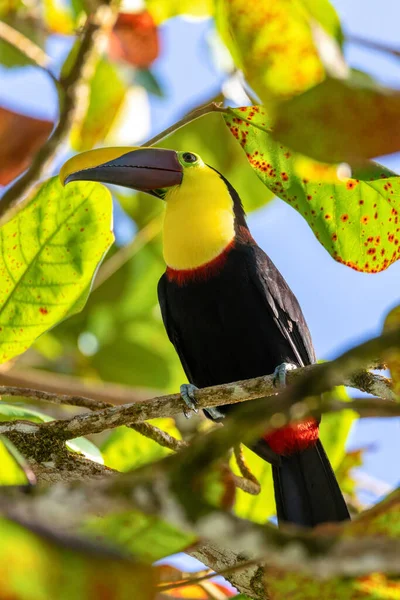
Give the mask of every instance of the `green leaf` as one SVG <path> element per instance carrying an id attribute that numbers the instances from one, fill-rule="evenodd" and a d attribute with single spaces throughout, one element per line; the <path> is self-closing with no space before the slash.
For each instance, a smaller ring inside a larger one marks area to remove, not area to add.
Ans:
<path id="1" fill-rule="evenodd" d="M 27 408 L 23 406 L 10 404 L 0 401 L 0 421 L 9 421 L 21 419 L 28 420 L 34 422 L 47 422 L 55 420 L 52 417 L 38 410 Z M 103 457 L 100 450 L 91 442 L 85 438 L 81 437 L 67 441 L 66 444 L 69 449 L 82 454 L 87 458 L 104 465 Z"/>
<path id="2" fill-rule="evenodd" d="M 334 9 L 327 0 L 276 0 L 272 3 L 258 0 L 249 7 L 248 0 L 219 0 L 217 24 L 220 34 L 230 50 L 237 66 L 243 70 L 247 81 L 265 103 L 275 100 L 281 100 L 300 93 L 322 81 L 325 75 L 324 65 L 319 55 L 315 39 L 315 27 L 320 19 L 319 34 L 323 31 L 323 44 L 330 46 L 336 42 L 328 34 L 341 38 L 339 21 Z M 337 48 L 337 60 L 331 68 L 339 70 L 342 75 L 343 68 L 339 48 Z"/>
<path id="3" fill-rule="evenodd" d="M 349 80 L 327 79 L 319 85 L 279 106 L 274 128 L 274 137 L 294 150 L 305 154 L 317 160 L 334 163 L 374 157 L 400 151 L 400 93 L 394 90 L 386 89 L 373 84 L 366 85 L 358 76 Z"/>
<path id="4" fill-rule="evenodd" d="M 118 545 L 122 549 L 126 550 L 134 556 L 147 563 L 152 563 L 156 560 L 184 550 L 195 542 L 197 538 L 193 534 L 181 531 L 174 526 L 154 516 L 148 516 L 132 509 L 132 511 L 101 517 L 93 517 L 89 518 L 83 528 L 84 533 L 93 537 L 97 540 L 101 540 Z"/>
<path id="5" fill-rule="evenodd" d="M 101 59 L 98 63 L 94 74 L 90 83 L 90 93 L 89 104 L 86 115 L 83 121 L 75 124 L 71 133 L 71 145 L 77 151 L 84 151 L 89 150 L 103 141 L 111 129 L 116 117 L 122 106 L 124 101 L 127 89 L 125 84 L 119 75 L 116 67 L 105 59 Z"/>
<path id="6" fill-rule="evenodd" d="M 129 600 L 140 597 L 140 600 L 153 600 L 154 596 L 152 572 L 149 566 L 120 557 L 116 552 L 71 536 L 62 536 L 52 531 L 24 527 L 16 522 L 1 517 L 0 522 L 0 597 L 21 600 L 46 600 L 53 597 L 59 600 L 105 599 L 110 600 Z"/>
<path id="7" fill-rule="evenodd" d="M 35 483 L 35 479 L 25 460 L 14 445 L 4 436 L 0 434 L 0 463 L 1 467 L 0 472 L 0 486 L 20 486 Z"/>
<path id="8" fill-rule="evenodd" d="M 107 466 L 120 471 L 126 471 L 137 468 L 150 462 L 154 462 L 173 452 L 166 448 L 161 446 L 156 442 L 127 427 L 119 427 L 111 433 L 101 448 L 104 461 Z M 165 431 L 177 439 L 181 439 L 181 435 L 172 418 L 160 418 L 148 421 L 153 425 Z"/>
<path id="9" fill-rule="evenodd" d="M 160 23 L 170 18 L 181 15 L 188 15 L 198 17 L 204 17 L 212 15 L 213 11 L 213 0 L 145 0 L 145 4 L 157 23 Z"/>
<path id="10" fill-rule="evenodd" d="M 8 25 L 35 43 L 37 46 L 42 47 L 45 45 L 45 36 L 43 32 L 43 28 L 37 26 L 34 20 L 28 17 L 26 7 L 16 13 L 10 12 L 7 17 L 2 19 Z M 18 50 L 16 46 L 10 44 L 2 39 L 0 39 L 0 65 L 8 68 L 21 67 L 36 65 L 35 61 L 31 59 L 24 53 Z M 1 0 L 0 1 L 0 19 L 2 14 Z"/>
<path id="11" fill-rule="evenodd" d="M 257 495 L 251 495 L 239 489 L 236 490 L 236 500 L 234 510 L 237 516 L 259 523 L 264 524 L 266 520 L 276 514 L 272 477 L 272 470 L 271 465 L 259 457 L 246 447 L 243 447 L 243 454 L 247 465 L 252 473 L 257 479 L 261 486 L 261 492 Z M 232 457 L 230 463 L 231 468 L 234 473 L 241 475 L 237 466 L 235 458 Z"/>
<path id="12" fill-rule="evenodd" d="M 70 184 L 64 189 L 56 176 L 38 187 L 12 220 L 0 227 L 0 363 L 4 362 L 28 349 L 35 339 L 70 314 L 76 302 L 88 288 L 96 270 L 113 240 L 111 229 L 111 198 L 107 189 L 97 184 Z"/>
<path id="13" fill-rule="evenodd" d="M 393 384 L 393 390 L 400 399 L 400 353 L 398 349 L 394 348 L 388 348 L 385 352 L 382 357 L 389 367 L 391 373 Z M 397 330 L 400 326 L 400 305 L 394 307 L 386 316 L 384 324 L 384 331 Z"/>
<path id="14" fill-rule="evenodd" d="M 320 438 L 331 463 L 333 470 L 336 470 L 341 464 L 346 454 L 346 445 L 349 434 L 353 425 L 356 420 L 356 414 L 347 410 L 341 412 L 325 414 L 323 415 L 320 426 Z M 326 402 L 331 397 L 336 400 L 347 401 L 350 399 L 344 386 L 340 386 L 322 396 Z"/>
<path id="15" fill-rule="evenodd" d="M 300 154 L 294 153 L 274 140 L 271 135 L 271 121 L 262 106 L 231 109 L 225 117 L 227 125 L 246 153 L 249 162 L 259 177 L 269 189 L 293 207 L 305 218 L 319 241 L 336 260 L 358 271 L 374 273 L 385 269 L 400 257 L 400 241 L 398 220 L 400 180 L 395 173 L 376 163 L 365 161 L 362 166 L 354 166 L 350 177 L 338 166 L 319 163 Z"/>

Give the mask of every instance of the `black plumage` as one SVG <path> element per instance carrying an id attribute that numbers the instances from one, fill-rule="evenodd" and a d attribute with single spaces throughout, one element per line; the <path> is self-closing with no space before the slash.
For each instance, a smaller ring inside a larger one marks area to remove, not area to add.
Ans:
<path id="1" fill-rule="evenodd" d="M 167 271 L 159 281 L 158 292 L 163 319 L 169 338 L 175 347 L 189 381 L 199 388 L 272 373 L 277 366 L 284 362 L 302 366 L 315 362 L 315 355 L 309 330 L 297 300 L 282 276 L 269 258 L 250 236 L 239 196 L 223 176 L 234 204 L 236 236 L 231 248 L 227 249 L 219 268 L 208 271 L 206 265 L 198 278 L 190 277 L 187 281 L 175 280 Z M 279 521 L 289 521 L 308 526 L 327 521 L 339 521 L 349 517 L 347 508 L 321 443 L 312 444 L 305 450 L 282 457 L 280 466 L 273 466 L 274 483 Z M 255 451 L 268 459 L 267 441 L 261 439 L 254 447 Z M 228 407 L 220 407 L 220 412 L 225 412 Z"/>

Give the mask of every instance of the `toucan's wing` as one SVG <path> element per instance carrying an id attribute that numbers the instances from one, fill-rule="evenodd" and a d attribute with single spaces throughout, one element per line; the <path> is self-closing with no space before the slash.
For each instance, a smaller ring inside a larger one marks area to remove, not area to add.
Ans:
<path id="1" fill-rule="evenodd" d="M 316 358 L 309 330 L 298 301 L 282 276 L 269 257 L 258 246 L 254 246 L 255 266 L 256 271 L 252 279 L 266 300 L 268 308 L 271 312 L 275 322 L 280 331 L 290 346 L 300 365 L 307 365 L 315 362 Z"/>

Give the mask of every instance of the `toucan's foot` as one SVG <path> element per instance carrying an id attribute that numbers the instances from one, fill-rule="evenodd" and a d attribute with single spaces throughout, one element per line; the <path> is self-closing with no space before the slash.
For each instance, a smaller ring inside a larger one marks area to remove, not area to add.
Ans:
<path id="1" fill-rule="evenodd" d="M 274 371 L 274 378 L 273 382 L 275 387 L 286 387 L 286 379 L 288 371 L 296 369 L 298 367 L 292 363 L 281 363 Z"/>
<path id="2" fill-rule="evenodd" d="M 198 413 L 197 404 L 194 392 L 199 389 L 195 385 L 191 384 L 182 384 L 180 387 L 180 393 L 183 400 L 187 408 L 184 408 L 183 413 L 188 420 L 192 415 L 192 411 L 197 414 Z"/>
<path id="3" fill-rule="evenodd" d="M 204 411 L 209 418 L 215 421 L 218 421 L 224 418 L 225 416 L 218 408 L 214 407 L 209 407 L 211 408 L 204 409 Z"/>

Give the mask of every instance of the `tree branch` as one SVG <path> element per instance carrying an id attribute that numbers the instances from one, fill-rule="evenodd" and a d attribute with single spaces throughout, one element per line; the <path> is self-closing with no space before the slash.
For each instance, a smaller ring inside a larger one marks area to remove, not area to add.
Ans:
<path id="1" fill-rule="evenodd" d="M 82 87 L 89 79 L 94 70 L 98 47 L 102 41 L 104 33 L 112 27 L 116 18 L 116 12 L 113 8 L 113 0 L 103 0 L 92 14 L 88 16 L 82 32 L 81 42 L 71 67 L 66 75 L 60 79 L 58 88 L 60 100 L 60 114 L 59 121 L 52 134 L 36 155 L 30 167 L 5 193 L 0 202 L 0 217 L 16 204 L 36 180 L 41 177 L 54 157 L 59 147 L 67 137 L 76 115 L 82 112 L 82 106 L 87 104 L 87 95 Z"/>
<path id="2" fill-rule="evenodd" d="M 3 21 L 0 21 L 0 39 L 1 39 L 14 47 L 30 61 L 36 64 L 40 68 L 44 69 L 54 80 L 54 76 L 48 71 L 48 67 L 51 62 L 50 58 L 38 45 L 21 33 Z"/>
<path id="3" fill-rule="evenodd" d="M 149 140 L 142 144 L 143 147 L 147 147 L 152 146 L 161 141 L 182 127 L 188 124 L 209 113 L 214 112 L 227 113 L 226 109 L 220 106 L 221 103 L 212 102 L 208 104 L 199 108 L 197 108 L 186 115 L 180 120 L 175 123 Z"/>
<path id="4" fill-rule="evenodd" d="M 378 51 L 391 54 L 396 57 L 400 58 L 400 49 L 390 47 L 380 42 L 372 40 L 353 34 L 347 34 L 345 38 L 346 42 L 353 43 L 359 45 Z"/>

